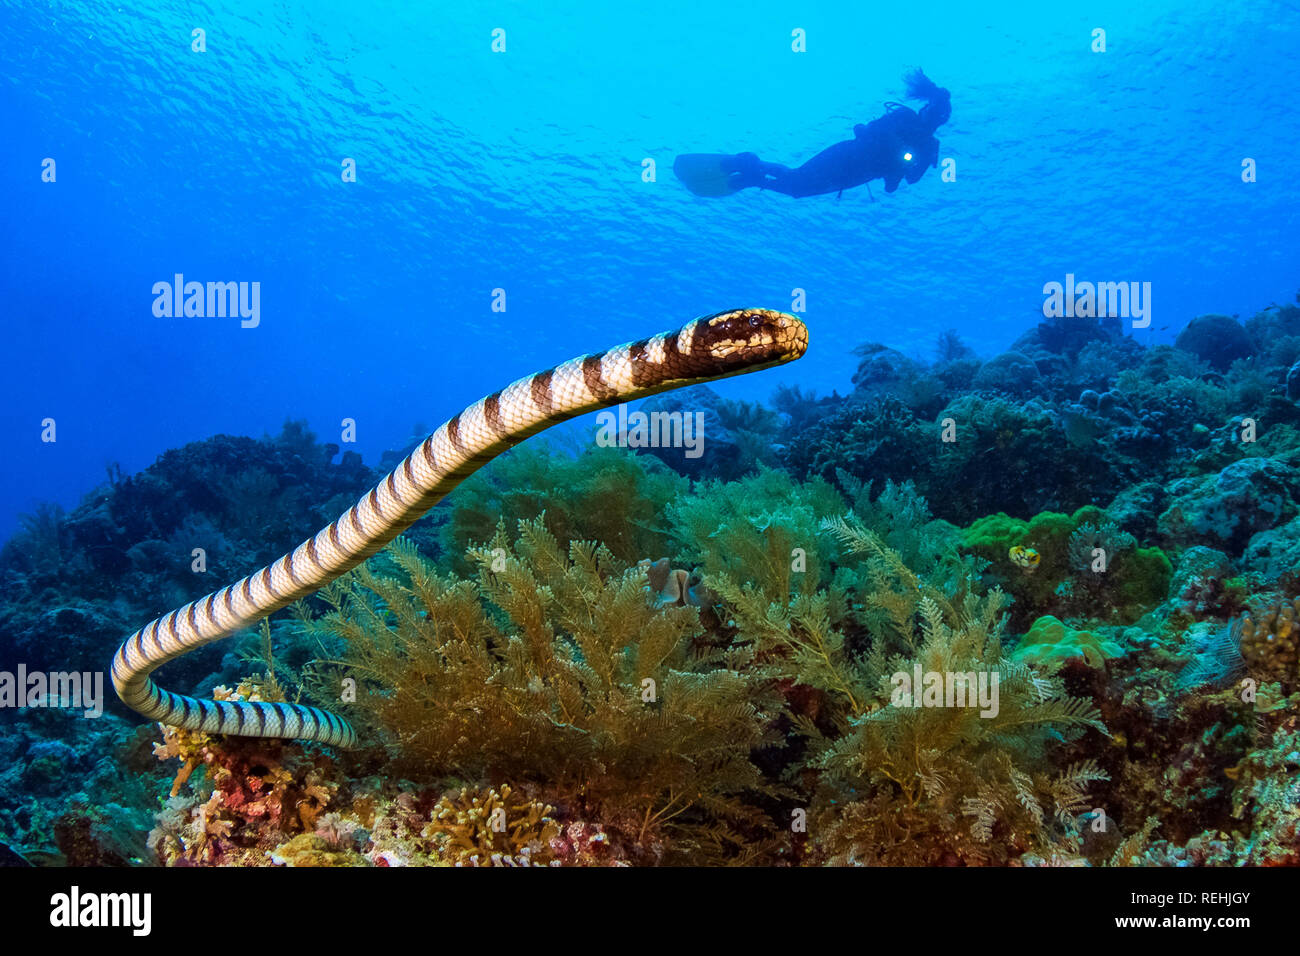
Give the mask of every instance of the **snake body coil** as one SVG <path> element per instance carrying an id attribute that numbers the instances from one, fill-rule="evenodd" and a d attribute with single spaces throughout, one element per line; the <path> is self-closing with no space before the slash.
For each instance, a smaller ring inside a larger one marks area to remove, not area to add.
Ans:
<path id="1" fill-rule="evenodd" d="M 154 620 L 127 639 L 113 658 L 112 673 L 115 690 L 126 704 L 150 719 L 182 728 L 220 734 L 314 740 L 346 748 L 355 746 L 355 734 L 348 722 L 326 711 L 298 704 L 207 700 L 172 693 L 159 688 L 149 676 L 155 669 L 197 647 L 231 635 L 315 591 L 375 554 L 477 469 L 508 448 L 554 424 L 599 408 L 675 388 L 766 368 L 800 358 L 807 347 L 807 329 L 797 318 L 771 310 L 740 309 L 698 319 L 677 330 L 583 357 L 521 379 L 461 412 L 430 435 L 389 475 L 334 522 L 277 561 L 231 585 Z"/>

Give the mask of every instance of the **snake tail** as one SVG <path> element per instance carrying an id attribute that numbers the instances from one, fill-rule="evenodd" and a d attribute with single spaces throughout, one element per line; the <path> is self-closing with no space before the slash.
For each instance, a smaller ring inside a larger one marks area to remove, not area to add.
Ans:
<path id="1" fill-rule="evenodd" d="M 185 729 L 225 735 L 311 740 L 346 749 L 356 746 L 356 733 L 347 721 L 328 711 L 300 704 L 199 699 L 163 690 L 151 678 L 152 671 L 196 648 L 249 628 L 262 618 L 314 592 L 378 552 L 475 471 L 507 449 L 553 425 L 592 410 L 673 389 L 767 368 L 799 359 L 807 348 L 808 330 L 796 317 L 766 309 L 735 309 L 695 320 L 679 329 L 575 359 L 521 379 L 470 406 L 434 431 L 391 473 L 335 521 L 273 563 L 231 585 L 159 617 L 134 633 L 122 644 L 112 662 L 113 685 L 122 701 L 149 719 Z"/>

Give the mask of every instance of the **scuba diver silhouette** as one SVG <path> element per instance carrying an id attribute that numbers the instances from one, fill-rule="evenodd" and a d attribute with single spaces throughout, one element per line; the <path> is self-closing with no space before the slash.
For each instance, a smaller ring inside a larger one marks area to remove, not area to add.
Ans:
<path id="1" fill-rule="evenodd" d="M 722 154 L 683 154 L 676 158 L 673 169 L 678 178 L 696 195 L 709 197 L 724 196 L 751 187 L 776 191 L 796 198 L 833 193 L 868 183 L 871 179 L 884 178 L 886 192 L 893 193 L 903 180 L 915 184 L 929 167 L 937 166 L 939 142 L 933 133 L 951 117 L 950 91 L 937 86 L 918 69 L 904 77 L 908 97 L 927 101 L 919 112 L 897 103 L 886 103 L 887 113 L 867 124 L 856 124 L 853 139 L 833 144 L 797 168 L 760 160 L 756 153 Z"/>

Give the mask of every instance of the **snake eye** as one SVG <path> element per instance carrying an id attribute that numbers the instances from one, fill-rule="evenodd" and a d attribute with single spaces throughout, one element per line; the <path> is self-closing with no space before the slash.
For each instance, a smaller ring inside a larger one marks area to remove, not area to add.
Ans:
<path id="1" fill-rule="evenodd" d="M 756 329 L 760 327 L 762 323 L 761 319 L 756 316 L 751 316 L 749 319 L 749 323 L 750 327 Z"/>

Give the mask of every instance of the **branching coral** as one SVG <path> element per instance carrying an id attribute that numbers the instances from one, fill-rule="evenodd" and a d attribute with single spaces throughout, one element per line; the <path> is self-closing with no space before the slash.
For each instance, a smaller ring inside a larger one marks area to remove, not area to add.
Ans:
<path id="1" fill-rule="evenodd" d="M 1250 836 L 1237 834 L 1237 865 L 1300 865 L 1300 731 L 1293 716 L 1277 732 L 1271 746 L 1256 749 L 1236 770 L 1238 785 L 1234 793 L 1234 817 L 1251 819 Z"/>
<path id="2" fill-rule="evenodd" d="M 486 866 L 520 866 L 545 865 L 554 858 L 550 843 L 559 836 L 559 827 L 552 817 L 553 807 L 517 794 L 506 784 L 500 787 L 481 790 L 461 789 L 458 794 L 443 796 L 434 808 L 433 819 L 423 833 L 433 840 L 442 858 L 459 865 Z"/>
<path id="3" fill-rule="evenodd" d="M 192 731 L 165 725 L 159 725 L 163 735 L 163 742 L 153 745 L 153 753 L 161 761 L 176 759 L 182 761 L 182 766 L 177 772 L 171 787 L 170 796 L 175 798 L 187 782 L 193 772 L 201 766 L 219 761 L 222 755 L 221 745 L 217 738 L 201 731 Z M 257 681 L 250 679 L 240 683 L 234 691 L 221 685 L 213 690 L 213 699 L 224 701 L 278 701 L 284 699 L 277 686 L 272 682 L 273 692 L 267 694 Z"/>
<path id="4" fill-rule="evenodd" d="M 754 582 L 770 600 L 784 603 L 793 593 L 813 593 L 822 582 L 824 572 L 829 566 L 831 554 L 817 531 L 822 518 L 844 511 L 843 500 L 831 485 L 819 479 L 797 484 L 782 472 L 762 468 L 758 473 L 734 483 L 707 482 L 697 486 L 695 495 L 673 503 L 667 510 L 674 527 L 675 552 L 698 566 L 706 580 L 717 574 Z"/>
<path id="5" fill-rule="evenodd" d="M 1071 533 L 1068 544 L 1069 567 L 1076 572 L 1095 571 L 1100 566 L 1103 570 L 1118 555 L 1136 547 L 1136 538 L 1123 531 L 1113 521 L 1103 521 L 1099 527 L 1085 520 Z"/>
<path id="6" fill-rule="evenodd" d="M 746 799 L 769 790 L 749 754 L 776 741 L 771 724 L 780 700 L 749 667 L 753 652 L 743 647 L 696 648 L 700 627 L 694 607 L 659 607 L 648 592 L 644 569 L 627 567 L 602 546 L 572 541 L 565 554 L 540 518 L 521 522 L 515 541 L 500 530 L 488 544 L 469 553 L 480 573 L 474 582 L 441 575 L 409 545 L 399 541 L 389 550 L 394 572 L 363 569 L 323 593 L 336 609 L 312 626 L 322 633 L 347 638 L 346 664 L 369 688 L 356 705 L 399 751 L 399 761 L 412 772 L 546 781 L 552 792 L 601 811 L 601 820 L 630 832 L 646 847 L 668 826 L 679 828 L 677 843 L 715 837 L 730 845 L 744 844 L 739 831 L 755 832 L 770 824 Z"/>
<path id="7" fill-rule="evenodd" d="M 222 863 L 265 864 L 265 853 L 290 835 L 313 830 L 317 819 L 331 801 L 338 786 L 331 778 L 331 766 L 323 756 L 308 756 L 295 744 L 252 738 L 223 738 L 163 726 L 164 741 L 153 749 L 159 760 L 181 759 L 182 765 L 172 785 L 170 798 L 148 843 L 163 863 Z M 257 683 L 245 682 L 234 692 L 222 687 L 214 690 L 214 699 L 262 699 Z M 202 767 L 205 778 L 196 783 L 193 774 Z M 191 795 L 182 794 L 188 784 Z"/>
<path id="8" fill-rule="evenodd" d="M 813 797 L 820 852 L 836 862 L 896 864 L 1004 860 L 1071 828 L 1087 783 L 1107 776 L 1093 764 L 1083 763 L 1054 776 L 1043 758 L 1049 741 L 1091 727 L 1104 731 L 1097 712 L 1087 700 L 1064 696 L 1060 682 L 1001 655 L 1002 593 L 980 597 L 968 588 L 953 597 L 922 581 L 879 537 L 854 520 L 836 519 L 823 526 L 866 563 L 862 578 L 873 583 L 867 599 L 884 614 L 869 651 L 860 657 L 846 653 L 846 638 L 831 625 L 828 594 L 800 595 L 786 605 L 763 603 L 760 590 L 719 578 L 713 585 L 732 604 L 740 633 L 754 640 L 773 666 L 825 694 L 826 706 L 817 713 L 794 711 L 794 722 L 810 740 L 819 773 Z M 945 706 L 919 696 L 903 702 L 896 694 L 899 676 L 917 673 L 962 676 L 964 702 L 974 698 L 976 685 L 995 688 L 995 704 L 983 697 L 985 706 Z"/>
<path id="9" fill-rule="evenodd" d="M 530 443 L 497 457 L 456 491 L 456 504 L 443 531 L 442 544 L 461 572 L 470 573 L 473 567 L 462 559 L 471 544 L 488 540 L 500 524 L 513 529 L 519 520 L 544 518 L 546 528 L 566 549 L 570 541 L 599 541 L 620 560 L 630 564 L 648 555 L 668 552 L 664 508 L 684 496 L 689 483 L 654 458 L 615 448 L 592 447 L 573 457 L 552 445 Z"/>

